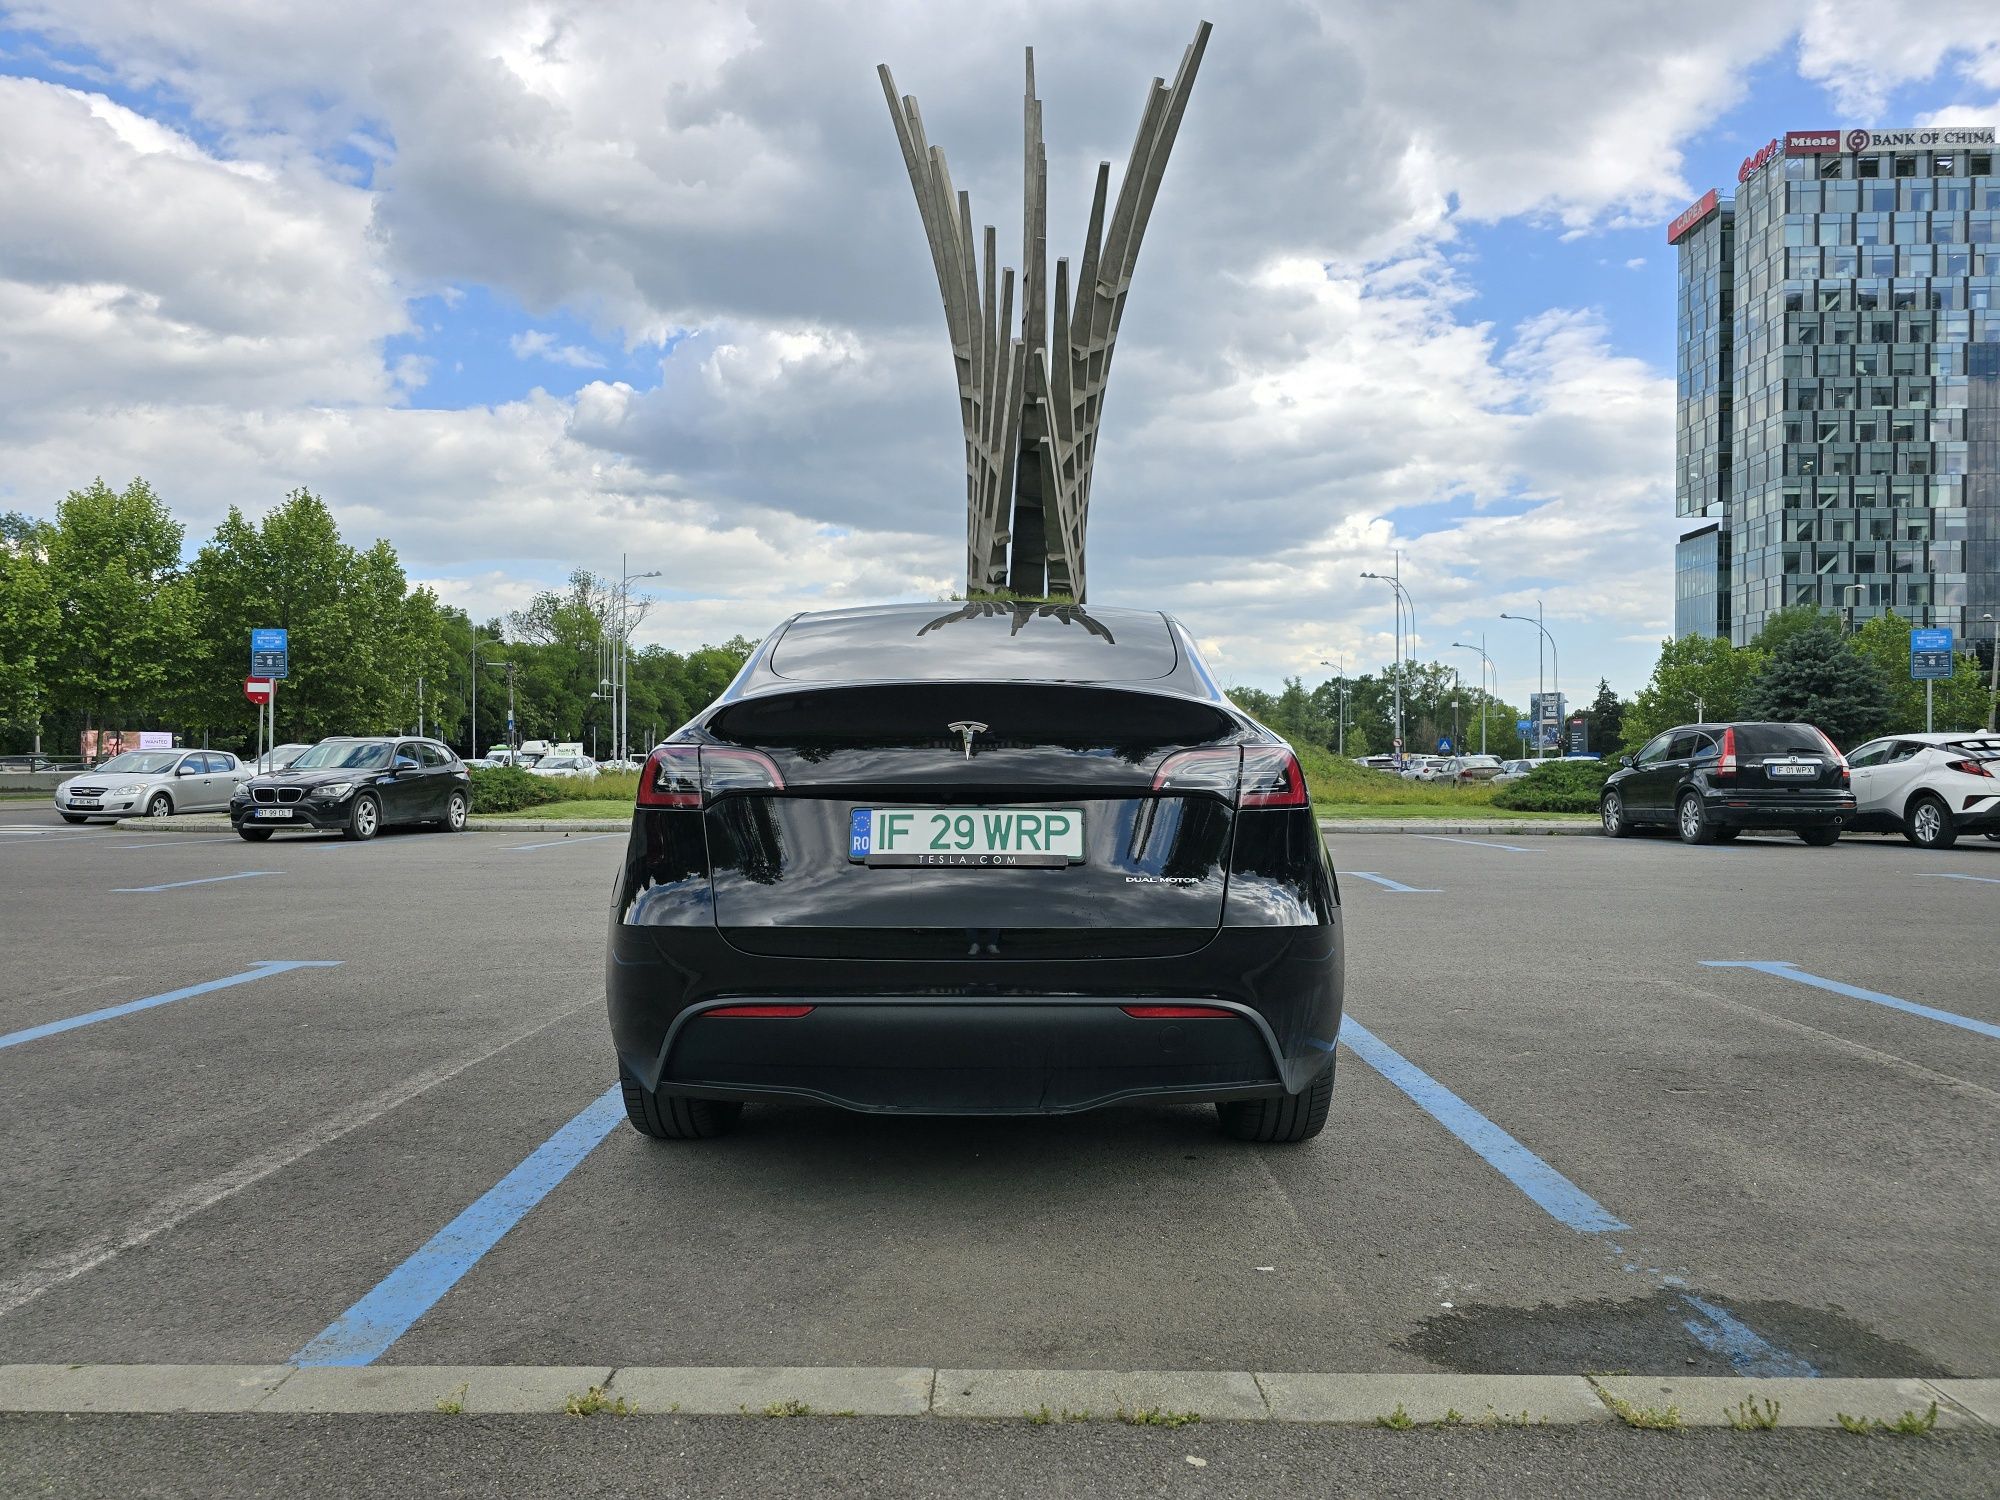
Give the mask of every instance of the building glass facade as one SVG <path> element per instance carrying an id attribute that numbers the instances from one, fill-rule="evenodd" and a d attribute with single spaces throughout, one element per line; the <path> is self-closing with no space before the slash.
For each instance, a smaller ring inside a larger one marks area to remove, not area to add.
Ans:
<path id="1" fill-rule="evenodd" d="M 1679 512 L 1720 523 L 1717 582 L 1729 595 L 1717 623 L 1739 645 L 1753 639 L 1774 610 L 1799 604 L 1852 612 L 1857 621 L 1890 610 L 1920 625 L 1949 625 L 1970 646 L 1982 612 L 2000 613 L 2000 186 L 1991 131 L 1925 132 L 1929 145 L 1884 150 L 1879 143 L 1920 133 L 1827 132 L 1790 137 L 1819 143 L 1785 155 L 1768 149 L 1748 162 L 1735 202 L 1681 235 Z M 1709 328 L 1716 318 L 1729 323 L 1726 357 Z M 1727 374 L 1719 396 L 1706 383 L 1711 367 Z M 1727 256 L 1727 277 L 1715 274 L 1715 255 Z M 1677 548 L 1677 627 L 1683 581 Z"/>
<path id="2" fill-rule="evenodd" d="M 1730 603 L 1728 537 L 1718 523 L 1713 523 L 1683 535 L 1675 549 L 1675 638 L 1695 634 L 1725 638 L 1730 635 Z"/>

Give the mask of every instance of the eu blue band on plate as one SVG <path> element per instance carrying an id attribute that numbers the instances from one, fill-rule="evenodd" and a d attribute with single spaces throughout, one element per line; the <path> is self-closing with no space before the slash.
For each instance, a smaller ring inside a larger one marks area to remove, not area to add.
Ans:
<path id="1" fill-rule="evenodd" d="M 872 850 L 872 809 L 856 808 L 851 811 L 850 842 L 850 857 L 866 857 Z"/>

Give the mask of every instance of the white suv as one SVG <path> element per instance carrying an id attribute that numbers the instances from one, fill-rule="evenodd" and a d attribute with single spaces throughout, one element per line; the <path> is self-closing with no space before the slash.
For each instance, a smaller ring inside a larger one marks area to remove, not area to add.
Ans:
<path id="1" fill-rule="evenodd" d="M 1855 831 L 1902 832 L 1909 841 L 1925 848 L 1949 848 L 1961 832 L 1984 832 L 1989 839 L 2000 840 L 2000 735 L 1976 732 L 1916 733 L 1888 736 L 1866 743 L 1847 757 L 1858 811 L 1850 827 Z"/>

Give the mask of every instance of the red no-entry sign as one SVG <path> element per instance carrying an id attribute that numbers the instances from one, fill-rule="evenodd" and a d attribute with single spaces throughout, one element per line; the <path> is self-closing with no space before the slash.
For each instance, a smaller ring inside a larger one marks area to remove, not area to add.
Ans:
<path id="1" fill-rule="evenodd" d="M 274 684 L 270 679 L 258 678 L 245 678 L 244 691 L 246 699 L 254 704 L 263 705 L 271 700 Z"/>

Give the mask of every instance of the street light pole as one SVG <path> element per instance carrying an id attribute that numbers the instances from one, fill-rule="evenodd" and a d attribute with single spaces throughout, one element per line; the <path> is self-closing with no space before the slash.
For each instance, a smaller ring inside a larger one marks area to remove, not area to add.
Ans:
<path id="1" fill-rule="evenodd" d="M 474 636 L 470 654 L 470 682 L 471 716 L 468 737 L 470 758 L 478 758 L 479 750 L 477 743 L 477 673 L 480 662 L 479 653 L 482 645 L 504 644 L 499 642 L 483 642 Z M 511 669 L 510 665 L 510 715 L 511 719 Z"/>
<path id="2" fill-rule="evenodd" d="M 1487 685 L 1489 670 L 1497 683 L 1497 671 L 1492 671 L 1492 664 L 1485 648 L 1483 631 L 1481 641 L 1476 647 L 1467 643 L 1452 642 L 1454 648 L 1475 651 L 1482 659 L 1482 670 L 1480 692 L 1481 735 L 1480 752 L 1483 756 L 1487 751 L 1487 723 L 1490 707 L 1490 693 Z"/>
<path id="3" fill-rule="evenodd" d="M 1345 671 L 1343 665 L 1327 659 L 1321 659 L 1320 665 L 1334 667 L 1341 683 L 1337 690 L 1337 756 L 1344 758 L 1344 733 L 1347 715 L 1350 690 L 1345 684 Z"/>
<path id="4" fill-rule="evenodd" d="M 1501 618 L 1534 625 L 1547 644 L 1553 671 L 1554 692 L 1556 697 L 1560 701 L 1560 679 L 1559 656 L 1553 637 L 1542 623 L 1542 603 L 1537 599 L 1537 616 L 1532 618 L 1502 613 Z M 1538 700 L 1544 700 L 1546 696 L 1542 688 L 1540 643 L 1538 641 Z M 1540 737 L 1540 719 L 1536 716 L 1535 727 L 1538 741 Z M 1538 744 L 1536 748 L 1539 752 L 1547 747 Z M 1561 731 L 1559 714 L 1559 736 Z"/>
<path id="5" fill-rule="evenodd" d="M 628 727 L 629 711 L 629 582 L 635 579 L 662 577 L 660 569 L 634 574 L 628 571 L 627 554 L 621 553 L 621 571 L 618 595 L 618 627 L 615 645 L 613 714 L 615 723 L 615 757 L 622 762 L 629 759 Z"/>
<path id="6" fill-rule="evenodd" d="M 1987 728 L 1989 734 L 1996 731 L 1996 713 L 2000 713 L 2000 617 L 1992 613 L 1982 613 L 1981 619 L 1994 621 L 1994 637 L 1989 686 L 1989 710 Z"/>
<path id="7" fill-rule="evenodd" d="M 1400 769 L 1404 752 L 1403 673 L 1405 652 L 1403 618 L 1406 608 L 1410 618 L 1409 635 L 1412 645 L 1414 641 L 1414 608 L 1407 591 L 1400 581 L 1400 548 L 1395 551 L 1395 571 L 1393 575 L 1382 575 L 1372 572 L 1364 572 L 1359 576 L 1388 583 L 1394 592 L 1396 605 L 1395 624 L 1396 655 L 1395 674 L 1392 683 L 1394 691 L 1394 727 L 1396 760 Z"/>

